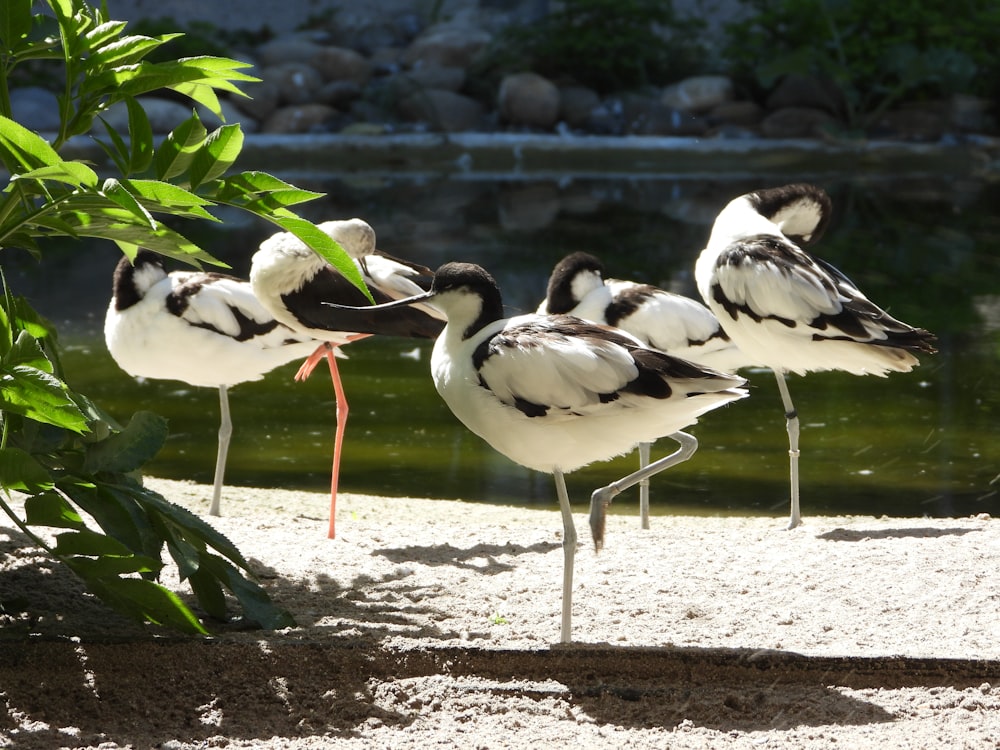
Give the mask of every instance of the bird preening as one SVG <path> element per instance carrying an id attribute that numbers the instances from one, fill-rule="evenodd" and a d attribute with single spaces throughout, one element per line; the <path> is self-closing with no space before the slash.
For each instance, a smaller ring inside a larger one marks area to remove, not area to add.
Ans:
<path id="1" fill-rule="evenodd" d="M 821 188 L 804 183 L 753 191 L 732 199 L 719 213 L 695 265 L 695 279 L 704 304 L 643 283 L 605 278 L 603 261 L 584 252 L 567 255 L 552 271 L 545 299 L 536 313 L 506 316 L 498 283 L 485 269 L 472 263 L 448 262 L 435 271 L 379 252 L 372 227 L 360 218 L 317 225 L 345 249 L 367 285 L 375 304 L 295 235 L 280 232 L 265 240 L 253 257 L 249 282 L 220 274 L 165 271 L 161 260 L 148 250 L 118 263 L 105 329 L 108 348 L 123 370 L 137 376 L 172 379 L 219 389 L 222 414 L 212 512 L 218 513 L 230 426 L 227 389 L 295 359 L 304 359 L 296 379 L 306 378 L 326 358 L 333 379 L 336 407 L 329 534 L 332 538 L 347 406 L 335 358 L 342 346 L 374 334 L 435 339 L 429 370 L 438 394 L 462 424 L 515 464 L 553 475 L 562 521 L 563 574 L 560 640 L 571 641 L 573 580 L 577 535 L 564 474 L 641 448 L 640 469 L 591 493 L 589 522 L 596 549 L 604 544 L 606 507 L 617 494 L 637 484 L 641 487 L 640 517 L 648 528 L 648 478 L 692 457 L 699 442 L 685 430 L 705 415 L 748 396 L 747 381 L 735 370 L 765 367 L 774 372 L 786 417 L 789 448 L 789 529 L 800 525 L 798 416 L 786 382 L 787 375 L 835 369 L 858 375 L 907 372 L 919 363 L 916 354 L 935 352 L 933 334 L 896 319 L 869 299 L 840 271 L 811 252 L 831 223 L 831 200 Z M 680 448 L 659 460 L 649 461 L 649 446 L 664 436 L 678 441 Z"/>
<path id="2" fill-rule="evenodd" d="M 696 262 L 696 279 L 699 292 L 733 342 L 749 357 L 774 371 L 785 412 L 789 446 L 790 503 L 789 529 L 801 524 L 799 488 L 799 419 L 786 383 L 786 373 L 805 374 L 810 371 L 839 370 L 858 375 L 886 376 L 889 372 L 908 372 L 919 363 L 915 353 L 934 353 L 934 335 L 897 320 L 868 299 L 841 271 L 806 250 L 817 242 L 830 223 L 832 206 L 829 196 L 819 187 L 802 183 L 751 192 L 733 199 L 716 217 L 709 240 Z"/>

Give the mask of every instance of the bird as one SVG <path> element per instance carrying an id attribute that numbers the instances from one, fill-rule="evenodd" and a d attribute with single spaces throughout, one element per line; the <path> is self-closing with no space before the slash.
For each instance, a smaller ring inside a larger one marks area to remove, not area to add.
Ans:
<path id="1" fill-rule="evenodd" d="M 342 356 L 339 347 L 374 334 L 433 339 L 444 327 L 444 315 L 426 305 L 402 309 L 391 315 L 365 320 L 362 315 L 352 321 L 355 328 L 345 326 L 336 310 L 323 304 L 329 302 L 359 305 L 369 302 L 364 294 L 336 269 L 291 232 L 279 232 L 262 241 L 251 260 L 250 284 L 261 303 L 279 321 L 293 330 L 322 342 L 306 360 L 296 375 L 296 380 L 306 380 L 323 357 L 327 360 L 334 386 L 336 423 L 331 480 L 331 504 L 328 538 L 336 538 L 335 513 L 341 451 L 349 409 L 335 357 Z M 396 258 L 377 250 L 375 230 L 362 218 L 320 222 L 317 227 L 337 242 L 353 259 L 375 301 L 384 302 L 420 294 L 429 289 L 433 274 L 428 268 Z"/>
<path id="2" fill-rule="evenodd" d="M 162 257 L 151 251 L 141 248 L 131 261 L 123 254 L 114 271 L 112 297 L 105 318 L 104 332 L 107 348 L 118 366 L 134 377 L 181 381 L 193 386 L 218 388 L 220 401 L 220 422 L 217 459 L 209 514 L 221 515 L 221 494 L 232 428 L 227 389 L 243 382 L 258 380 L 273 369 L 311 354 L 319 342 L 280 323 L 256 300 L 248 281 L 220 273 L 197 271 L 166 271 Z"/>
<path id="3" fill-rule="evenodd" d="M 622 329 L 641 341 L 644 345 L 693 362 L 729 372 L 754 365 L 731 341 L 712 312 L 700 302 L 685 296 L 669 292 L 648 284 L 604 277 L 606 268 L 598 256 L 578 250 L 563 257 L 554 267 L 548 281 L 546 296 L 537 309 L 538 314 L 566 314 Z M 697 438 L 687 433 L 679 432 L 669 436 L 680 443 L 680 461 L 687 460 L 697 449 Z M 647 479 L 640 482 L 640 526 L 649 530 L 649 483 Z M 640 467 L 648 466 L 650 458 L 650 443 L 639 443 Z"/>
<path id="4" fill-rule="evenodd" d="M 447 324 L 433 346 L 431 370 L 436 389 L 451 411 L 466 427 L 516 464 L 554 476 L 562 519 L 564 564 L 560 640 L 571 642 L 572 582 L 577 539 L 564 474 L 596 461 L 605 460 L 632 450 L 639 441 L 651 442 L 693 423 L 700 415 L 746 396 L 742 377 L 709 369 L 646 347 L 625 332 L 570 316 L 529 314 L 505 318 L 501 292 L 493 276 L 476 264 L 452 262 L 437 268 L 430 291 L 416 297 L 366 309 L 369 314 L 429 301 L 447 316 Z M 610 497 L 676 462 L 671 455 L 593 493 L 591 500 L 591 527 L 597 549 L 603 544 L 604 512 Z"/>
<path id="5" fill-rule="evenodd" d="M 824 233 L 831 219 L 832 203 L 824 189 L 804 182 L 748 192 L 730 201 L 716 217 L 707 243 L 696 261 L 695 278 L 701 296 L 735 344 L 749 356 L 774 372 L 784 407 L 789 444 L 790 503 L 789 530 L 801 524 L 799 493 L 799 420 L 786 383 L 786 373 L 804 374 L 814 371 L 839 370 L 858 375 L 886 376 L 891 372 L 908 372 L 919 363 L 916 353 L 934 354 L 934 334 L 899 321 L 867 298 L 849 278 L 832 265 L 808 251 Z"/>

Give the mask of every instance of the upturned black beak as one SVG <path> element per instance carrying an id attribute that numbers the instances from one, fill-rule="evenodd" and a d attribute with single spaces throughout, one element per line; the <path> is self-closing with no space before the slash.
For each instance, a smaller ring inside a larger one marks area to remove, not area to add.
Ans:
<path id="1" fill-rule="evenodd" d="M 403 307 L 427 301 L 435 296 L 435 291 L 430 291 L 422 294 L 396 300 L 380 304 L 365 306 L 353 306 L 343 305 L 331 302 L 321 302 L 322 305 L 333 308 L 349 316 L 352 311 L 368 313 L 368 312 L 392 309 Z"/>

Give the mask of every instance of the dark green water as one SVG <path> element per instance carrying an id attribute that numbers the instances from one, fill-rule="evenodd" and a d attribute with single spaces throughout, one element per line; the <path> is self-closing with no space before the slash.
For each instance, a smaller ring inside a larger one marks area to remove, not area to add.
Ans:
<path id="1" fill-rule="evenodd" d="M 834 200 L 838 217 L 815 251 L 842 269 L 875 301 L 902 319 L 936 332 L 940 350 L 913 372 L 881 379 L 826 372 L 789 380 L 802 421 L 802 512 L 948 516 L 1000 511 L 1000 220 L 1000 186 L 968 181 L 823 181 Z M 314 220 L 362 216 L 376 228 L 381 249 L 434 266 L 448 260 L 476 261 L 497 275 L 512 313 L 533 309 L 541 298 L 551 266 L 566 253 L 581 249 L 603 256 L 611 274 L 695 295 L 690 274 L 716 213 L 731 197 L 774 182 L 677 179 L 464 182 L 447 178 L 398 181 L 351 179 L 295 183 L 327 192 L 328 197 L 305 213 Z M 370 339 L 350 346 L 340 369 L 351 406 L 341 476 L 342 491 L 424 496 L 555 507 L 552 479 L 515 466 L 460 426 L 436 395 L 428 373 L 430 342 Z M 156 475 L 212 482 L 218 412 L 217 393 L 172 382 L 136 382 L 117 369 L 104 348 L 101 329 L 117 248 L 71 246 L 52 253 L 62 266 L 43 277 L 28 264 L 14 268 L 13 287 L 59 324 L 72 384 L 122 420 L 138 409 L 151 409 L 170 418 L 171 438 L 149 469 Z M 780 399 L 770 371 L 749 372 L 752 397 L 708 416 L 692 429 L 701 445 L 693 459 L 652 480 L 654 513 L 785 515 L 787 511 L 787 445 Z M 230 396 L 235 428 L 226 483 L 326 490 L 332 449 L 334 395 L 323 367 L 305 384 L 292 383 L 293 364 L 258 382 L 235 387 Z M 246 276 L 251 254 L 270 228 L 250 223 L 196 237 L 205 247 Z M 584 505 L 593 489 L 633 470 L 638 460 L 630 456 L 586 468 L 569 477 L 571 497 Z M 616 510 L 635 513 L 634 490 L 615 500 Z M 666 438 L 654 450 L 654 458 L 674 449 Z"/>

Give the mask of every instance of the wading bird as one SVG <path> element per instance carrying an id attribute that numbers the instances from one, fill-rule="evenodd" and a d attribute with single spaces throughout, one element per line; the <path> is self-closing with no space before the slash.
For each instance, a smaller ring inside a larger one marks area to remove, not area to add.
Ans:
<path id="1" fill-rule="evenodd" d="M 140 250 L 132 262 L 123 255 L 114 270 L 113 295 L 106 315 L 104 333 L 109 352 L 120 367 L 134 377 L 185 381 L 189 385 L 219 388 L 221 414 L 215 475 L 210 515 L 220 514 L 221 492 L 232 429 L 227 388 L 245 382 L 260 379 L 272 369 L 312 353 L 318 342 L 279 323 L 256 299 L 248 282 L 225 274 L 194 271 L 166 272 L 162 259 L 150 250 Z"/>
<path id="2" fill-rule="evenodd" d="M 444 327 L 443 315 L 428 306 L 405 307 L 392 314 L 372 317 L 352 316 L 351 326 L 344 322 L 344 315 L 324 303 L 333 302 L 349 305 L 365 305 L 368 299 L 335 268 L 292 233 L 280 232 L 264 240 L 252 259 L 250 282 L 255 294 L 276 319 L 295 331 L 323 342 L 303 364 L 296 376 L 297 381 L 307 379 L 317 364 L 325 357 L 328 363 L 335 393 L 336 425 L 331 478 L 331 507 L 328 536 L 335 537 L 335 511 L 342 443 L 349 409 L 336 362 L 338 347 L 374 334 L 433 339 Z M 338 243 L 354 260 L 376 303 L 384 302 L 421 293 L 429 289 L 433 275 L 430 269 L 391 257 L 377 250 L 375 232 L 366 221 L 356 219 L 321 222 L 318 227 Z"/>
<path id="3" fill-rule="evenodd" d="M 695 422 L 698 416 L 747 395 L 740 377 L 705 368 L 646 347 L 625 332 L 569 316 L 525 315 L 504 319 L 501 293 L 494 279 L 478 265 L 448 262 L 437 270 L 431 291 L 418 297 L 356 311 L 362 313 L 392 312 L 400 306 L 430 301 L 447 315 L 447 325 L 435 343 L 431 361 L 432 376 L 437 390 L 458 420 L 513 462 L 554 476 L 563 523 L 564 572 L 562 594 L 561 641 L 571 641 L 572 582 L 577 537 L 564 477 L 566 472 L 628 452 L 639 442 L 652 442 Z M 618 481 L 595 491 L 591 499 L 591 525 L 598 550 L 603 542 L 605 508 L 611 497 L 644 479 L 678 462 L 670 455 Z"/>
<path id="4" fill-rule="evenodd" d="M 604 279 L 605 265 L 596 256 L 583 252 L 573 252 L 556 264 L 549 278 L 546 298 L 536 311 L 540 314 L 565 314 L 621 329 L 638 339 L 644 345 L 699 364 L 729 372 L 753 364 L 730 340 L 711 311 L 696 300 L 649 285 L 620 279 Z M 697 439 L 688 433 L 678 432 L 669 436 L 680 444 L 678 463 L 691 457 L 697 448 Z M 643 529 L 649 529 L 649 479 L 640 481 L 640 522 Z M 640 469 L 650 462 L 650 443 L 639 443 Z"/>
<path id="5" fill-rule="evenodd" d="M 746 354 L 774 371 L 785 411 L 790 461 L 790 529 L 801 524 L 799 497 L 799 420 L 784 378 L 787 372 L 803 375 L 809 371 L 841 370 L 858 375 L 886 376 L 890 372 L 908 372 L 919 363 L 913 352 L 935 353 L 933 334 L 899 321 L 869 300 L 841 271 L 805 250 L 819 239 L 829 222 L 832 202 L 823 190 L 810 184 L 794 184 L 747 193 L 731 201 L 716 218 L 708 243 L 696 262 L 696 279 L 700 294 L 736 345 Z"/>

